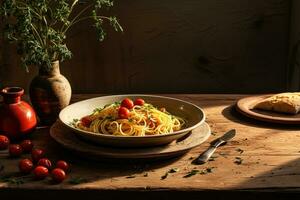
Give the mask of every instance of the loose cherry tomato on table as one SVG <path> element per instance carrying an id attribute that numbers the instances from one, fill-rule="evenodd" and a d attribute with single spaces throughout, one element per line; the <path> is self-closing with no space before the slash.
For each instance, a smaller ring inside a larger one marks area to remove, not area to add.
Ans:
<path id="1" fill-rule="evenodd" d="M 83 126 L 88 127 L 89 127 L 92 121 L 89 116 L 86 116 L 82 118 L 81 119 L 80 121 Z"/>
<path id="2" fill-rule="evenodd" d="M 24 151 L 24 152 L 28 153 L 32 151 L 33 146 L 34 146 L 31 140 L 23 140 L 20 144 Z"/>
<path id="3" fill-rule="evenodd" d="M 49 175 L 49 171 L 46 167 L 42 166 L 37 166 L 34 170 L 34 172 L 33 170 L 34 176 L 35 178 L 40 180 L 45 178 Z"/>
<path id="4" fill-rule="evenodd" d="M 143 99 L 139 98 L 134 101 L 134 105 L 137 105 L 142 106 L 146 103 L 145 102 Z"/>
<path id="5" fill-rule="evenodd" d="M 120 119 L 128 119 L 130 111 L 129 113 L 129 110 L 125 107 L 120 107 L 118 111 L 118 115 Z"/>
<path id="6" fill-rule="evenodd" d="M 8 148 L 10 141 L 8 137 L 4 135 L 0 135 L 0 150 L 3 150 Z"/>
<path id="7" fill-rule="evenodd" d="M 53 180 L 58 183 L 62 182 L 66 177 L 66 175 L 65 171 L 59 168 L 56 168 L 52 170 L 51 175 Z"/>
<path id="8" fill-rule="evenodd" d="M 40 161 L 38 160 L 42 158 L 45 156 L 45 151 L 42 149 L 33 149 L 31 152 L 31 156 L 34 162 Z"/>
<path id="9" fill-rule="evenodd" d="M 46 158 L 42 158 L 41 160 L 40 158 L 37 164 L 37 165 L 46 167 L 46 168 L 50 169 L 52 166 L 52 164 L 50 160 Z"/>
<path id="10" fill-rule="evenodd" d="M 58 162 L 57 160 L 56 167 L 57 168 L 59 168 L 65 171 L 66 172 L 67 172 L 69 168 L 69 165 L 66 161 L 60 160 Z"/>
<path id="11" fill-rule="evenodd" d="M 134 106 L 134 104 L 132 100 L 128 98 L 124 98 L 126 99 L 123 99 L 121 103 L 121 107 L 126 107 L 124 108 L 132 109 Z"/>
<path id="12" fill-rule="evenodd" d="M 16 157 L 20 156 L 23 152 L 23 151 L 22 147 L 18 144 L 10 144 L 9 147 L 9 155 L 12 157 Z"/>
<path id="13" fill-rule="evenodd" d="M 33 164 L 31 160 L 29 159 L 22 159 L 19 163 L 19 168 L 20 172 L 25 173 L 23 174 L 27 174 L 31 172 L 33 168 Z"/>

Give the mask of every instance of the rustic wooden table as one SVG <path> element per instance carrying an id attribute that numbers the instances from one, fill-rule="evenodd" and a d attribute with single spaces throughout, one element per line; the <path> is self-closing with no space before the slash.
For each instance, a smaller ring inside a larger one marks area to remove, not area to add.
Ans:
<path id="1" fill-rule="evenodd" d="M 61 184 L 53 184 L 48 180 L 34 181 L 30 178 L 18 178 L 17 167 L 18 159 L 9 158 L 4 150 L 0 154 L 0 161 L 1 167 L 0 177 L 10 175 L 25 183 L 17 184 L 13 181 L 0 183 L 0 195 L 39 197 L 35 194 L 44 194 L 44 197 L 53 198 L 60 194 L 86 198 L 95 196 L 113 198 L 131 197 L 133 199 L 144 198 L 142 199 L 153 198 L 167 199 L 171 196 L 182 198 L 199 198 L 207 195 L 212 199 L 221 199 L 227 196 L 233 198 L 254 199 L 258 196 L 267 197 L 276 194 L 273 198 L 284 199 L 292 195 L 297 195 L 300 190 L 300 126 L 277 125 L 257 121 L 246 118 L 235 111 L 233 106 L 237 100 L 246 95 L 217 95 L 211 94 L 203 95 L 197 94 L 187 95 L 166 95 L 189 101 L 203 108 L 207 115 L 206 121 L 211 127 L 213 134 L 207 142 L 179 158 L 159 162 L 137 163 L 133 162 L 123 163 L 96 162 L 81 158 L 65 150 L 52 140 L 49 135 L 49 128 L 39 129 L 31 136 L 36 145 L 45 148 L 50 158 L 54 160 L 61 159 L 68 160 L 72 165 L 72 169 L 66 181 Z M 221 135 L 226 131 L 233 128 L 237 129 L 237 136 L 226 145 L 221 147 L 216 151 L 214 159 L 203 165 L 192 165 L 191 160 L 208 147 L 210 141 Z M 73 95 L 73 102 L 97 96 L 96 94 L 82 95 Z M 184 178 L 190 171 L 195 169 L 205 173 L 198 173 L 190 177 Z M 178 172 L 169 174 L 165 179 L 160 178 L 173 168 L 179 168 Z"/>

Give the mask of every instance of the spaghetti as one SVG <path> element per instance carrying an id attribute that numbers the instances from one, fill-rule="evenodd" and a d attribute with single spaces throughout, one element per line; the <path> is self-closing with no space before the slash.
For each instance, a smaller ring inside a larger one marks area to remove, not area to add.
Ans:
<path id="1" fill-rule="evenodd" d="M 180 130 L 185 124 L 185 120 L 179 117 L 172 115 L 167 112 L 165 108 L 157 109 L 153 105 L 146 103 L 142 99 L 138 99 L 133 103 L 130 99 L 126 98 L 121 102 L 116 102 L 112 104 L 107 105 L 102 108 L 98 108 L 94 110 L 92 114 L 84 117 L 77 121 L 74 125 L 78 128 L 83 130 L 92 132 L 105 134 L 109 135 L 124 136 L 137 136 L 156 135 L 170 133 Z"/>

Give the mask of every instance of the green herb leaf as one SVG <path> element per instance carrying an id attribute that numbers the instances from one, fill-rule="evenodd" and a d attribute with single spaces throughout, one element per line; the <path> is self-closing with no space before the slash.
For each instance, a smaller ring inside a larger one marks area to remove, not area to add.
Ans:
<path id="1" fill-rule="evenodd" d="M 239 148 L 238 148 L 235 150 L 241 154 L 245 151 Z"/>
<path id="2" fill-rule="evenodd" d="M 243 163 L 243 159 L 239 157 L 235 157 L 235 159 L 234 163 L 238 165 L 241 165 Z"/>
<path id="3" fill-rule="evenodd" d="M 75 178 L 71 178 L 68 182 L 70 184 L 76 185 L 79 184 L 87 182 L 87 179 L 79 177 L 73 177 Z"/>
<path id="4" fill-rule="evenodd" d="M 183 177 L 183 178 L 187 178 L 195 175 L 199 173 L 200 173 L 200 171 L 195 169 L 194 169 L 189 172 L 184 176 Z"/>
<path id="5" fill-rule="evenodd" d="M 10 0 L 2 0 L 0 8 L 0 13 L 3 18 L 3 34 L 6 40 L 16 43 L 17 47 L 17 52 L 20 56 L 22 65 L 28 70 L 29 66 L 34 65 L 49 71 L 52 67 L 52 62 L 57 60 L 62 61 L 72 58 L 72 53 L 68 48 L 66 41 L 66 35 L 72 26 L 77 24 L 85 20 L 93 20 L 96 31 L 97 37 L 101 42 L 105 37 L 106 33 L 103 28 L 105 22 L 110 24 L 116 31 L 124 31 L 115 16 L 104 16 L 100 13 L 103 8 L 110 8 L 113 4 L 111 0 L 103 0 L 87 1 L 85 2 L 77 0 L 34 0 L 28 1 L 22 0 L 18 1 Z"/>

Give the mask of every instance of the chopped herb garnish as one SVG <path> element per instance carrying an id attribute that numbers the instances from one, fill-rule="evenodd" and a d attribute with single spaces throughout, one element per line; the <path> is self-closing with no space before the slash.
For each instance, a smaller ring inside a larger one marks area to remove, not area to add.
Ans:
<path id="1" fill-rule="evenodd" d="M 128 119 L 129 122 L 133 122 L 133 119 L 131 118 Z"/>
<path id="2" fill-rule="evenodd" d="M 238 165 L 242 164 L 243 160 L 243 159 L 239 157 L 235 157 L 236 160 L 233 162 Z"/>
<path id="3" fill-rule="evenodd" d="M 67 182 L 74 185 L 76 185 L 82 183 L 88 182 L 87 181 L 87 179 L 79 177 L 75 177 L 71 179 Z"/>
<path id="4" fill-rule="evenodd" d="M 216 133 L 215 132 L 211 132 L 211 135 L 216 136 Z"/>
<path id="5" fill-rule="evenodd" d="M 99 112 L 104 108 L 95 108 L 93 111 L 93 113 Z"/>
<path id="6" fill-rule="evenodd" d="M 107 116 L 104 118 L 110 120 L 113 119 L 113 117 L 109 115 L 110 116 Z"/>
<path id="7" fill-rule="evenodd" d="M 79 120 L 80 119 L 73 119 L 73 121 L 69 123 L 71 126 L 76 126 L 76 125 Z"/>

